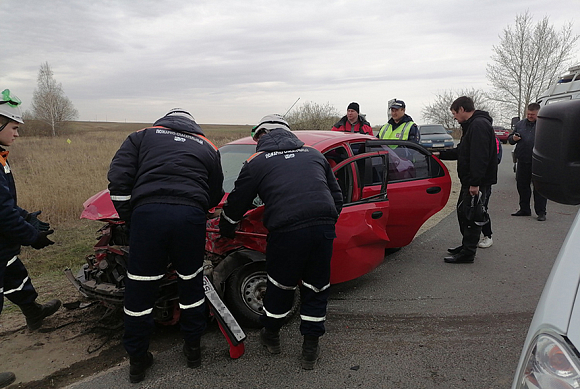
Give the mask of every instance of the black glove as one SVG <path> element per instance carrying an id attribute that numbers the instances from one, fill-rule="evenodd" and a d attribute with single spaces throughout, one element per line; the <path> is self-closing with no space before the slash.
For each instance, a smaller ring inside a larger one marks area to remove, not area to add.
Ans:
<path id="1" fill-rule="evenodd" d="M 219 232 L 222 237 L 231 238 L 229 239 L 234 239 L 235 235 L 235 231 L 237 224 L 232 224 L 220 215 L 219 224 Z"/>
<path id="2" fill-rule="evenodd" d="M 39 211 L 34 212 L 27 215 L 25 219 L 27 222 L 35 227 L 38 232 L 47 231 L 51 228 L 50 227 L 49 223 L 44 222 L 38 219 L 37 216 L 41 213 L 40 209 Z"/>
<path id="3" fill-rule="evenodd" d="M 50 240 L 47 236 L 53 233 L 55 231 L 53 230 L 47 230 L 49 231 L 45 231 L 39 232 L 37 239 L 31 244 L 31 247 L 38 250 L 50 245 L 54 244 L 54 242 Z"/>

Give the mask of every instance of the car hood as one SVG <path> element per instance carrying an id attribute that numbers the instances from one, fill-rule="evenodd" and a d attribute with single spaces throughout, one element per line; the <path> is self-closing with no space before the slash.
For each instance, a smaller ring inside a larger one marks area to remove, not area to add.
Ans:
<path id="1" fill-rule="evenodd" d="M 448 134 L 420 134 L 421 140 L 449 140 L 449 141 L 453 140 L 452 136 Z"/>
<path id="2" fill-rule="evenodd" d="M 580 211 L 576 217 L 559 253 L 545 286 L 532 321 L 526 340 L 527 345 L 539 333 L 549 329 L 568 337 L 573 344 L 580 345 L 580 299 L 578 287 L 580 283 L 580 262 L 579 258 L 580 248 Z"/>

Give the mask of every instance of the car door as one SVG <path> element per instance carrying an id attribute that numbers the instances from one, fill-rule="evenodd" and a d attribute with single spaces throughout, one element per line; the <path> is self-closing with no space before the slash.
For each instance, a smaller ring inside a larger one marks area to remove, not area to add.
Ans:
<path id="1" fill-rule="evenodd" d="M 389 218 L 386 230 L 389 240 L 386 247 L 393 248 L 406 246 L 411 242 L 420 228 L 429 218 L 442 209 L 447 203 L 451 188 L 451 179 L 448 171 L 444 164 L 423 147 L 412 142 L 387 140 L 372 140 L 365 143 L 365 151 L 376 150 L 389 150 L 388 174 L 389 208 Z"/>
<path id="2" fill-rule="evenodd" d="M 386 230 L 387 222 L 389 218 L 389 201 L 387 197 L 387 183 L 386 174 L 388 170 L 388 151 L 379 151 L 355 156 L 345 160 L 336 165 L 333 169 L 343 192 L 344 203 L 342 211 L 336 225 L 336 233 L 337 237 L 334 242 L 334 249 L 331 264 L 331 283 L 334 284 L 354 279 L 371 271 L 383 261 L 385 246 L 389 239 Z M 373 182 L 372 175 L 383 174 L 380 180 L 382 184 L 377 187 Z M 372 168 L 380 165 L 380 169 Z"/>

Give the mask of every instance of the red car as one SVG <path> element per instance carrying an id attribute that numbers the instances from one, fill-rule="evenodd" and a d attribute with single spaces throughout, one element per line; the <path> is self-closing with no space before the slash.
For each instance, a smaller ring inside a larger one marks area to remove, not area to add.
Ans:
<path id="1" fill-rule="evenodd" d="M 383 261 L 386 248 L 398 248 L 408 245 L 424 222 L 446 205 L 451 190 L 451 179 L 445 166 L 427 150 L 413 142 L 380 140 L 368 135 L 330 131 L 294 131 L 300 140 L 322 152 L 332 166 L 344 196 L 344 205 L 336 226 L 337 237 L 334 242 L 334 249 L 331 265 L 331 285 L 354 279 L 371 271 Z M 267 279 L 265 257 L 267 231 L 262 223 L 263 207 L 259 198 L 255 198 L 255 207 L 245 214 L 234 239 L 223 238 L 218 234 L 217 218 L 208 220 L 207 229 L 205 272 L 240 324 L 248 326 L 258 326 Z M 96 253 L 75 280 L 69 272 L 69 279 L 83 292 L 91 297 L 104 300 L 103 290 L 116 292 L 115 299 L 119 298 L 124 290 L 121 276 L 124 270 L 119 255 L 126 256 L 127 249 L 111 251 L 112 244 L 123 246 L 122 235 L 108 192 L 104 191 L 85 202 L 84 218 L 109 221 L 108 228 L 102 229 L 107 235 L 95 248 Z M 224 178 L 224 190 L 228 194 L 233 188 L 244 161 L 255 153 L 256 143 L 248 137 L 231 142 L 220 148 Z M 158 321 L 176 322 L 172 293 L 167 293 L 166 301 L 156 303 Z M 101 283 L 116 282 L 116 286 L 105 288 Z M 107 266 L 98 262 L 108 257 L 112 258 Z M 171 285 L 173 277 L 168 273 L 167 284 Z"/>
<path id="2" fill-rule="evenodd" d="M 447 168 L 426 149 L 412 142 L 379 140 L 367 135 L 329 131 L 294 131 L 295 135 L 307 145 L 322 151 L 333 168 L 344 195 L 344 207 L 336 225 L 337 237 L 334 242 L 334 250 L 331 265 L 331 284 L 352 280 L 371 271 L 383 261 L 386 248 L 398 248 L 408 245 L 424 222 L 446 205 L 450 193 L 451 181 Z M 226 302 L 238 320 L 247 325 L 257 320 L 262 308 L 262 299 L 266 284 L 265 253 L 267 231 L 262 223 L 263 208 L 256 198 L 257 207 L 247 212 L 234 240 L 220 238 L 217 232 L 217 220 L 209 220 L 206 251 L 211 255 L 226 256 L 215 268 L 213 274 L 213 281 L 217 288 L 223 287 Z M 256 145 L 252 138 L 248 137 L 231 142 L 220 148 L 224 177 L 224 191 L 231 192 L 244 161 L 254 153 Z"/>
<path id="3" fill-rule="evenodd" d="M 508 137 L 510 133 L 510 131 L 500 126 L 493 126 L 494 131 L 496 136 L 502 143 L 506 144 L 508 141 Z"/>

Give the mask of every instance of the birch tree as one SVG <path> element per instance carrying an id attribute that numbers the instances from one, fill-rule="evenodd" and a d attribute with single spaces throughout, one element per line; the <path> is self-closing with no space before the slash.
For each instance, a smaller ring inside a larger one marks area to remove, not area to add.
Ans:
<path id="1" fill-rule="evenodd" d="M 33 94 L 31 112 L 34 119 L 47 123 L 52 128 L 52 136 L 56 136 L 58 131 L 64 122 L 75 120 L 78 116 L 78 112 L 69 98 L 65 96 L 63 89 L 61 84 L 56 82 L 53 72 L 47 61 L 41 65 L 38 75 L 37 86 Z"/>

